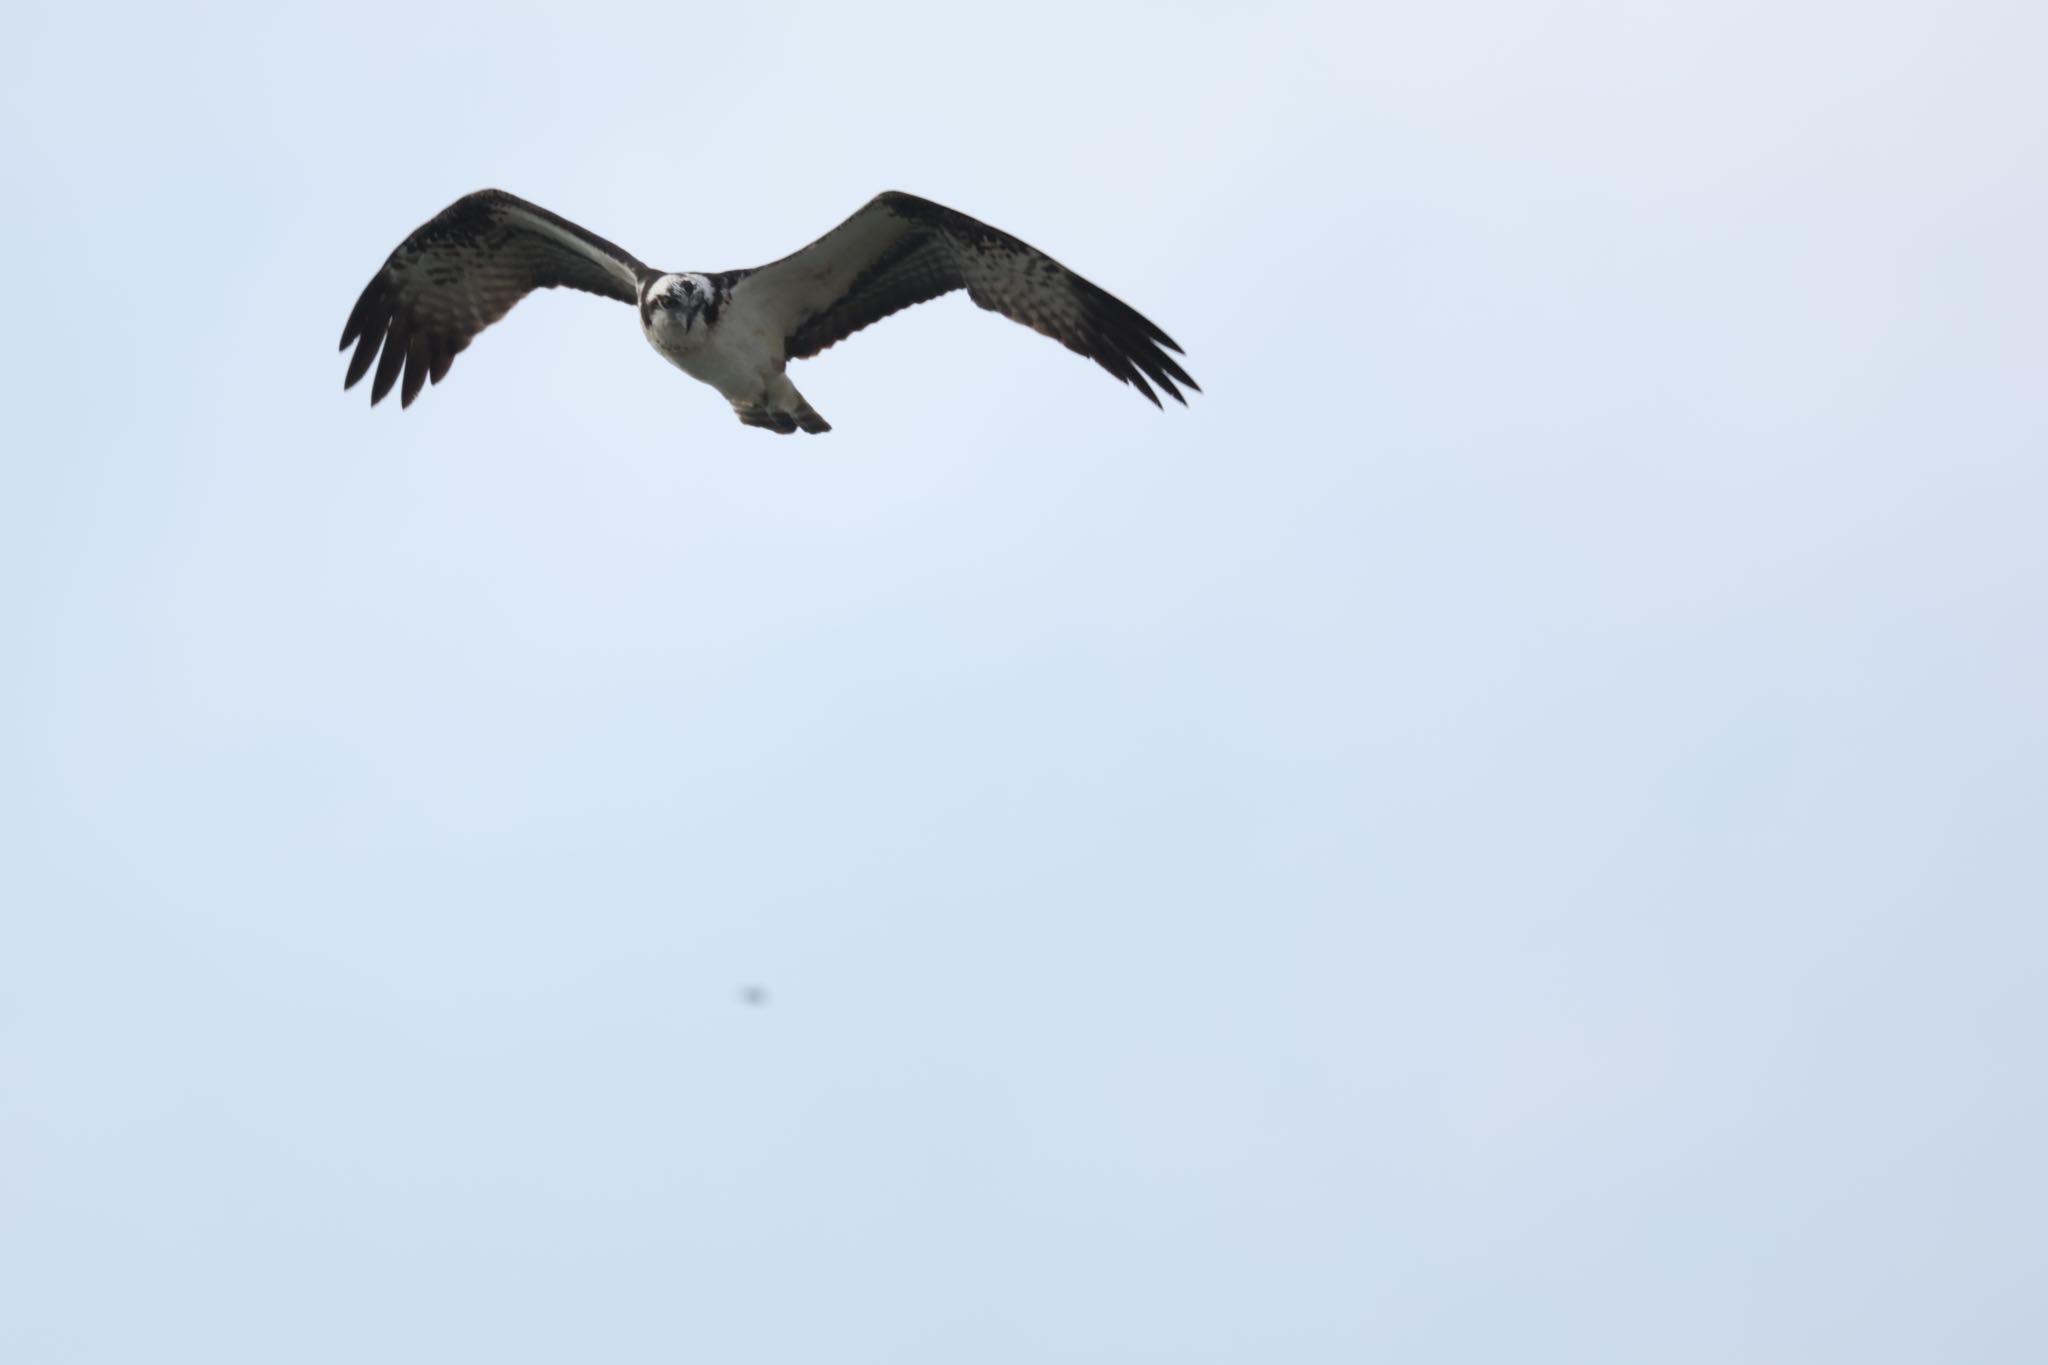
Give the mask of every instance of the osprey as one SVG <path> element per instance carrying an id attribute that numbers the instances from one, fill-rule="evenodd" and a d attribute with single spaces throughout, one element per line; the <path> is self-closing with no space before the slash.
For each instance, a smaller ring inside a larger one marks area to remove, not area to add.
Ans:
<path id="1" fill-rule="evenodd" d="M 755 269 L 714 272 L 660 272 L 574 223 L 507 192 L 486 189 L 457 200 L 406 238 L 366 286 L 346 322 L 340 349 L 356 344 L 343 387 L 354 387 L 377 360 L 372 406 L 402 380 L 401 406 L 409 406 L 429 380 L 437 384 L 474 338 L 534 289 L 567 286 L 636 306 L 647 341 L 674 365 L 721 392 L 743 423 L 785 433 L 831 430 L 784 374 L 789 360 L 808 358 L 901 309 L 964 287 L 974 303 L 1031 327 L 1090 359 L 1161 407 L 1154 385 L 1185 405 L 1178 385 L 1200 390 L 1172 355 L 1180 346 L 1135 310 L 1016 238 L 956 211 L 905 193 L 882 193 L 834 230 L 792 255 Z"/>

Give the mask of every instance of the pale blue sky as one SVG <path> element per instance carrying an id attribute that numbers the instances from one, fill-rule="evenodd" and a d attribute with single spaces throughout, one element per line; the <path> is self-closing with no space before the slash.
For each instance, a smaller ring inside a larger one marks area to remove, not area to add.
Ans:
<path id="1" fill-rule="evenodd" d="M 351 6 L 317 18 L 279 8 L 16 6 L 0 49 L 10 285 L 0 551 L 0 1359 L 28 1365 L 410 1362 L 1115 1363 L 2038 1361 L 2046 1356 L 2048 536 L 2047 24 L 2036 5 L 1583 4 L 1376 8 Z M 484 184 L 532 197 L 664 267 L 725 269 L 782 255 L 890 186 L 931 196 L 1023 235 L 1178 336 L 1207 395 L 1163 415 L 1067 352 L 954 298 L 913 311 L 794 371 L 835 432 L 815 440 L 758 433 L 647 348 L 628 309 L 576 294 L 530 299 L 406 414 L 341 393 L 336 337 L 357 291 L 405 231 Z"/>

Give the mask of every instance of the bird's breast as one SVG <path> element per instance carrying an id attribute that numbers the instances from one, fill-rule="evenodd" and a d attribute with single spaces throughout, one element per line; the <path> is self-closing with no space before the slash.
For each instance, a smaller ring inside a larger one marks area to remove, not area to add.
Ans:
<path id="1" fill-rule="evenodd" d="M 653 347 L 685 373 L 718 389 L 731 400 L 754 401 L 780 367 L 772 345 L 761 329 L 747 326 L 745 320 L 726 308 L 714 323 L 699 314 L 687 327 L 681 318 L 670 312 L 658 312 L 643 329 Z"/>

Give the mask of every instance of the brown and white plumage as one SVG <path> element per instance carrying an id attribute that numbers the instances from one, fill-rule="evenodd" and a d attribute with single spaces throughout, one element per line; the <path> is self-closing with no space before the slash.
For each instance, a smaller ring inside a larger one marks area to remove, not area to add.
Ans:
<path id="1" fill-rule="evenodd" d="M 903 308 L 965 287 L 974 303 L 1032 328 L 1090 359 L 1158 404 L 1153 384 L 1185 404 L 1175 382 L 1200 390 L 1170 353 L 1181 350 L 1169 336 L 1133 309 L 1023 241 L 968 216 L 909 194 L 887 191 L 834 230 L 791 256 L 748 273 L 735 288 L 736 297 L 761 289 L 775 297 L 775 314 L 784 324 L 788 359 L 806 358 Z"/>
<path id="2" fill-rule="evenodd" d="M 899 192 L 880 195 L 831 232 L 794 254 L 753 270 L 701 273 L 656 272 L 603 238 L 502 190 L 484 190 L 453 203 L 401 243 L 359 297 L 342 335 L 342 349 L 355 344 L 344 385 L 351 388 L 376 364 L 372 404 L 397 386 L 407 407 L 426 383 L 443 379 L 455 355 L 533 289 L 565 286 L 636 304 L 647 339 L 676 366 L 721 390 L 743 421 L 782 432 L 830 430 L 783 374 L 788 361 L 812 356 L 905 307 L 963 288 L 975 303 L 1025 324 L 1091 359 L 1159 405 L 1158 390 L 1185 404 L 1181 388 L 1200 390 L 1174 357 L 1181 350 L 1162 330 L 1119 300 L 1018 239 L 954 210 Z"/>
<path id="3" fill-rule="evenodd" d="M 360 381 L 382 346 L 383 356 L 370 392 L 373 405 L 390 391 L 404 365 L 401 406 L 409 406 L 428 378 L 438 384 L 459 352 L 534 288 L 568 286 L 635 304 L 642 279 L 655 274 L 623 250 L 548 211 L 502 191 L 483 190 L 459 199 L 401 242 L 360 295 L 344 329 L 340 348 L 358 343 L 345 378 L 345 389 Z"/>

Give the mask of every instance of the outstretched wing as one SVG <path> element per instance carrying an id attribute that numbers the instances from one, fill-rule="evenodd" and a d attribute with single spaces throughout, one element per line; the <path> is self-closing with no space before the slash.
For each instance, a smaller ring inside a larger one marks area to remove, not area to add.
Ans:
<path id="1" fill-rule="evenodd" d="M 1018 239 L 966 215 L 909 194 L 886 191 L 821 239 L 788 257 L 745 274 L 733 288 L 734 305 L 750 304 L 781 325 L 788 359 L 810 357 L 892 313 L 962 287 L 975 303 L 1035 329 L 1094 361 L 1159 405 L 1153 385 L 1185 404 L 1177 384 L 1199 392 L 1199 387 L 1172 356 L 1182 349 L 1156 325 L 1119 300 Z"/>
<path id="2" fill-rule="evenodd" d="M 342 333 L 341 350 L 358 343 L 345 375 L 345 390 L 359 382 L 382 350 L 371 392 L 372 406 L 390 391 L 403 368 L 402 406 L 409 406 L 428 379 L 438 384 L 457 354 L 533 289 L 566 286 L 631 303 L 637 302 L 638 281 L 649 269 L 615 245 L 538 206 L 499 190 L 484 189 L 457 200 L 401 242 L 360 295 Z"/>

